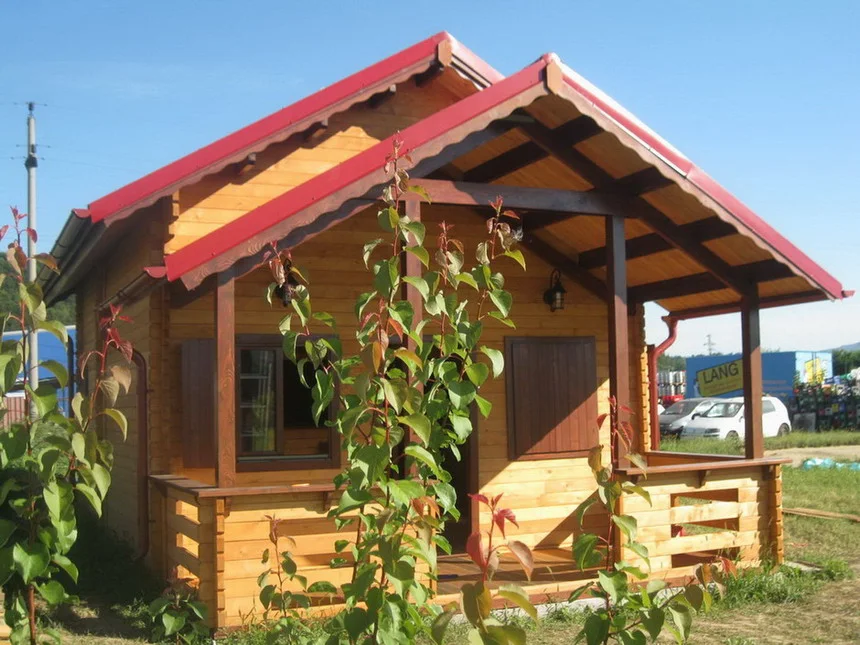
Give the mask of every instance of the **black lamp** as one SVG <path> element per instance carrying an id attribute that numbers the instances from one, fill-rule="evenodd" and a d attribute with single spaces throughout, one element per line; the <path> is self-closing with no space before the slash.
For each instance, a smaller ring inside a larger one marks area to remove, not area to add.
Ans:
<path id="1" fill-rule="evenodd" d="M 550 278 L 550 288 L 544 292 L 544 301 L 550 308 L 552 312 L 564 309 L 564 299 L 566 291 L 561 283 L 559 269 L 554 269 Z"/>

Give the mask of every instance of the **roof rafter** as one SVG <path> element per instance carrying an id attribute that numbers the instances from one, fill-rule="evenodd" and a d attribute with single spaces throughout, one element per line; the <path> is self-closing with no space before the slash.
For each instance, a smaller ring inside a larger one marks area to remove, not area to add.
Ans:
<path id="1" fill-rule="evenodd" d="M 643 199 L 637 197 L 635 214 L 652 227 L 656 232 L 670 243 L 688 254 L 729 288 L 743 294 L 750 292 L 751 286 L 747 281 L 738 279 L 731 271 L 730 265 L 686 233 L 666 215 Z M 553 137 L 552 130 L 539 123 L 533 123 L 520 126 L 536 143 L 549 152 L 599 190 L 610 190 L 615 180 L 610 174 L 586 156 Z"/>

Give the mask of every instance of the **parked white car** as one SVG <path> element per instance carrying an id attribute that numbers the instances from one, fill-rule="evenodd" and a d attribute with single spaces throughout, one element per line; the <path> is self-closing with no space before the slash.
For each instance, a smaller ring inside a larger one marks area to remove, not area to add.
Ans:
<path id="1" fill-rule="evenodd" d="M 670 436 L 679 437 L 686 426 L 696 414 L 700 415 L 705 413 L 715 401 L 719 401 L 719 399 L 707 398 L 693 398 L 677 401 L 659 415 L 659 423 L 661 436 Z"/>
<path id="2" fill-rule="evenodd" d="M 688 422 L 683 432 L 683 437 L 709 437 L 723 439 L 742 439 L 745 435 L 744 412 L 744 402 L 742 397 L 716 401 L 704 414 L 695 414 L 693 419 Z M 768 437 L 780 436 L 791 432 L 791 426 L 788 412 L 784 404 L 778 399 L 774 397 L 764 397 L 762 401 L 763 423 L 763 436 Z"/>

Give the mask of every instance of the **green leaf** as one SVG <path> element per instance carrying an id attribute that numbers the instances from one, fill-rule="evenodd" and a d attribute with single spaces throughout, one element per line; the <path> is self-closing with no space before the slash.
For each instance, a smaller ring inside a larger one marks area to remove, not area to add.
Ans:
<path id="1" fill-rule="evenodd" d="M 632 452 L 626 454 L 627 459 L 633 464 L 644 471 L 647 471 L 648 465 L 646 460 L 643 456 Z"/>
<path id="2" fill-rule="evenodd" d="M 0 549 L 0 585 L 5 585 L 11 577 L 15 571 L 15 568 L 13 558 L 13 547 L 8 547 L 6 548 Z"/>
<path id="3" fill-rule="evenodd" d="M 514 624 L 506 624 L 498 625 L 492 624 L 486 626 L 489 642 L 494 643 L 505 643 L 508 645 L 526 645 L 527 637 L 524 629 Z"/>
<path id="4" fill-rule="evenodd" d="M 308 587 L 307 592 L 310 593 L 320 593 L 333 594 L 337 593 L 337 589 L 334 585 L 329 582 L 325 581 L 318 581 L 313 583 Z"/>
<path id="5" fill-rule="evenodd" d="M 513 299 L 510 293 L 502 289 L 495 289 L 489 292 L 489 296 L 491 300 L 495 305 L 502 316 L 508 317 L 513 303 Z"/>
<path id="6" fill-rule="evenodd" d="M 422 245 L 424 242 L 426 234 L 426 227 L 422 222 L 416 221 L 409 222 L 402 222 L 402 229 L 411 233 L 414 237 L 417 245 Z M 411 185 L 409 189 L 412 189 Z"/>
<path id="7" fill-rule="evenodd" d="M 514 322 L 497 311 L 490 311 L 487 315 L 497 320 L 508 327 L 516 330 L 516 326 Z"/>
<path id="8" fill-rule="evenodd" d="M 26 389 L 30 392 L 32 400 L 36 407 L 39 416 L 44 417 L 57 408 L 57 393 L 56 388 L 46 383 L 42 383 L 33 391 L 28 385 Z"/>
<path id="9" fill-rule="evenodd" d="M 68 343 L 68 332 L 64 324 L 56 320 L 45 320 L 39 322 L 35 325 L 35 329 L 47 331 L 56 337 L 62 342 L 65 347 Z"/>
<path id="10" fill-rule="evenodd" d="M 492 372 L 494 378 L 498 378 L 502 373 L 504 369 L 504 354 L 500 351 L 483 345 L 479 350 L 491 360 Z"/>
<path id="11" fill-rule="evenodd" d="M 461 410 L 465 410 L 474 399 L 476 392 L 475 386 L 471 383 L 467 381 L 453 381 L 447 384 L 448 390 L 448 395 L 451 402 L 455 409 Z"/>
<path id="12" fill-rule="evenodd" d="M 85 424 L 88 417 L 87 410 L 87 406 L 85 404 L 85 400 L 81 392 L 76 392 L 72 400 L 71 405 L 74 416 L 82 426 Z"/>
<path id="13" fill-rule="evenodd" d="M 407 394 L 407 390 L 405 382 L 400 379 L 392 379 L 380 378 L 385 398 L 398 414 L 401 411 Z"/>
<path id="14" fill-rule="evenodd" d="M 642 623 L 648 632 L 652 640 L 656 640 L 662 631 L 665 620 L 665 612 L 660 607 L 654 607 L 640 612 Z"/>
<path id="15" fill-rule="evenodd" d="M 377 217 L 379 226 L 385 231 L 390 233 L 394 231 L 400 219 L 399 213 L 398 213 L 396 208 L 392 207 L 388 207 L 380 210 Z"/>
<path id="16" fill-rule="evenodd" d="M 434 642 L 440 645 L 444 642 L 444 636 L 449 624 L 457 612 L 452 610 L 448 610 L 438 615 L 434 620 L 431 626 L 431 635 Z"/>
<path id="17" fill-rule="evenodd" d="M 185 616 L 174 611 L 169 610 L 161 615 L 162 623 L 164 627 L 166 637 L 180 632 L 187 622 Z"/>
<path id="18" fill-rule="evenodd" d="M 692 615 L 690 609 L 685 605 L 678 603 L 674 603 L 668 607 L 674 623 L 684 643 L 689 639 L 690 629 L 692 625 Z"/>
<path id="19" fill-rule="evenodd" d="M 402 278 L 402 280 L 416 289 L 422 297 L 423 301 L 426 302 L 430 294 L 430 289 L 428 283 L 423 278 L 415 276 L 406 276 Z"/>
<path id="20" fill-rule="evenodd" d="M 508 251 L 504 252 L 503 256 L 509 257 L 516 261 L 525 271 L 526 267 L 525 259 L 521 250 L 515 249 L 516 250 Z"/>
<path id="21" fill-rule="evenodd" d="M 650 506 L 652 504 L 651 497 L 650 493 L 645 489 L 640 486 L 632 484 L 626 483 L 623 488 L 625 492 L 637 495 L 646 500 Z"/>
<path id="22" fill-rule="evenodd" d="M 47 570 L 50 560 L 50 556 L 47 547 L 39 541 L 31 545 L 24 543 L 16 543 L 12 549 L 12 557 L 15 569 L 21 576 L 25 584 L 29 584 L 35 579 L 43 575 Z"/>
<path id="23" fill-rule="evenodd" d="M 0 519 L 0 547 L 4 546 L 17 528 L 16 522 L 6 519 Z"/>
<path id="24" fill-rule="evenodd" d="M 77 583 L 79 574 L 77 566 L 66 556 L 61 554 L 54 554 L 52 561 L 54 564 L 67 573 L 74 583 Z"/>
<path id="25" fill-rule="evenodd" d="M 380 238 L 371 241 L 364 244 L 363 249 L 362 255 L 365 266 L 369 269 L 369 258 L 375 248 L 384 241 Z"/>
<path id="26" fill-rule="evenodd" d="M 119 410 L 112 408 L 106 408 L 101 412 L 116 422 L 123 436 L 123 440 L 127 439 L 128 422 L 126 416 Z"/>
<path id="27" fill-rule="evenodd" d="M 479 290 L 479 287 L 473 276 L 469 273 L 465 272 L 462 272 L 454 276 L 454 278 L 458 286 L 461 284 L 466 284 L 470 286 L 475 290 Z"/>
<path id="28" fill-rule="evenodd" d="M 392 496 L 392 500 L 402 506 L 408 506 L 414 498 L 421 497 L 424 493 L 424 487 L 418 482 L 407 479 L 401 480 L 391 480 L 388 484 L 388 489 Z"/>
<path id="29" fill-rule="evenodd" d="M 476 393 L 474 400 L 481 414 L 484 418 L 488 418 L 491 412 L 492 408 L 492 403 L 488 400 L 481 396 Z"/>
<path id="30" fill-rule="evenodd" d="M 206 620 L 208 614 L 208 610 L 206 605 L 202 602 L 198 601 L 189 601 L 187 604 L 188 606 L 200 620 Z"/>
<path id="31" fill-rule="evenodd" d="M 465 442 L 470 435 L 473 429 L 471 419 L 467 416 L 459 415 L 453 412 L 448 417 L 457 438 L 461 442 Z"/>
<path id="32" fill-rule="evenodd" d="M 634 541 L 635 539 L 637 528 L 637 521 L 635 517 L 627 515 L 612 515 L 612 520 L 622 531 L 630 541 Z"/>
<path id="33" fill-rule="evenodd" d="M 68 370 L 64 365 L 54 360 L 45 360 L 40 362 L 40 366 L 48 370 L 54 374 L 57 379 L 60 388 L 64 388 L 68 383 Z"/>
<path id="34" fill-rule="evenodd" d="M 449 513 L 452 509 L 456 509 L 456 501 L 457 497 L 455 488 L 450 484 L 443 482 L 438 482 L 433 485 L 433 487 L 435 494 L 443 510 Z"/>
<path id="35" fill-rule="evenodd" d="M 79 491 L 89 503 L 91 507 L 95 510 L 96 514 L 100 517 L 102 512 L 102 504 L 101 499 L 96 491 L 89 485 L 82 483 L 77 483 L 74 488 Z"/>
<path id="36" fill-rule="evenodd" d="M 418 258 L 424 267 L 428 267 L 430 258 L 428 251 L 424 247 L 420 246 L 407 246 L 404 250 Z"/>
<path id="37" fill-rule="evenodd" d="M 339 501 L 338 510 L 341 514 L 358 508 L 372 501 L 372 496 L 368 491 L 362 490 L 356 490 L 347 488 L 342 494 Z"/>
<path id="38" fill-rule="evenodd" d="M 485 382 L 489 375 L 490 369 L 484 363 L 474 362 L 467 367 L 465 371 L 468 378 L 476 387 L 480 387 Z"/>
<path id="39" fill-rule="evenodd" d="M 629 542 L 623 545 L 628 549 L 647 562 L 649 561 L 649 553 L 647 547 L 640 543 L 636 542 Z"/>
<path id="40" fill-rule="evenodd" d="M 513 602 L 529 615 L 536 623 L 537 620 L 537 610 L 529 600 L 528 594 L 518 585 L 508 583 L 500 585 L 497 594 L 501 597 Z"/>
<path id="41" fill-rule="evenodd" d="M 425 445 L 429 445 L 430 441 L 431 428 L 431 424 L 426 415 L 418 413 L 403 417 L 400 418 L 401 422 L 410 427 L 413 431 L 422 441 Z"/>
<path id="42" fill-rule="evenodd" d="M 604 571 L 598 571 L 599 583 L 602 589 L 609 595 L 612 602 L 616 603 L 626 594 L 627 588 L 627 578 L 625 574 L 618 572 L 610 574 Z"/>
<path id="43" fill-rule="evenodd" d="M 424 448 L 418 445 L 413 444 L 406 447 L 404 451 L 406 455 L 410 456 L 422 462 L 428 466 L 435 476 L 441 478 L 442 476 L 438 465 L 432 454 Z"/>
<path id="44" fill-rule="evenodd" d="M 573 556 L 580 570 L 585 570 L 599 565 L 603 558 L 601 553 L 595 549 L 598 542 L 598 536 L 590 533 L 582 533 L 575 541 L 573 545 Z"/>
<path id="45" fill-rule="evenodd" d="M 92 465 L 92 473 L 96 487 L 103 500 L 106 496 L 110 487 L 111 481 L 111 474 L 101 463 L 96 463 Z"/>
<path id="46" fill-rule="evenodd" d="M 50 605 L 58 605 L 65 601 L 67 597 L 66 593 L 61 583 L 52 580 L 40 585 L 36 584 L 36 588 L 43 599 Z"/>
<path id="47" fill-rule="evenodd" d="M 115 405 L 119 395 L 120 389 L 119 383 L 112 377 L 107 377 L 100 382 L 100 389 L 105 399 L 105 404 L 109 407 Z"/>
<path id="48" fill-rule="evenodd" d="M 645 645 L 647 641 L 644 633 L 636 629 L 632 630 L 624 630 L 617 633 L 619 637 L 622 645 Z"/>
<path id="49" fill-rule="evenodd" d="M 592 613 L 586 620 L 583 629 L 587 645 L 601 645 L 605 641 L 610 629 L 610 625 L 608 617 L 602 613 Z"/>

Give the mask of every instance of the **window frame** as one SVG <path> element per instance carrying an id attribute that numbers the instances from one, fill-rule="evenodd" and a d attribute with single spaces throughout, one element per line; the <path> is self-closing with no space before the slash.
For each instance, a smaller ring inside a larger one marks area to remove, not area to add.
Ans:
<path id="1" fill-rule="evenodd" d="M 341 464 L 341 453 L 337 430 L 333 427 L 328 428 L 329 434 L 329 453 L 327 457 L 291 457 L 282 453 L 287 438 L 283 427 L 285 401 L 283 396 L 284 380 L 284 361 L 288 360 L 283 353 L 283 339 L 281 335 L 271 334 L 242 334 L 235 337 L 235 381 L 237 412 L 235 422 L 234 434 L 236 445 L 236 472 L 251 472 L 281 470 L 299 470 L 339 468 Z M 276 396 L 275 424 L 281 430 L 275 434 L 275 452 L 244 454 L 241 449 L 239 405 L 241 401 L 241 386 L 240 371 L 242 350 L 261 350 L 273 350 L 282 360 L 276 362 L 276 376 L 275 380 Z M 328 411 L 328 420 L 336 419 L 338 394 L 336 385 L 335 397 Z M 312 341 L 322 338 L 334 339 L 334 335 L 312 334 L 306 338 Z"/>
<path id="2" fill-rule="evenodd" d="M 508 456 L 509 462 L 524 461 L 533 461 L 586 457 L 593 446 L 574 450 L 567 450 L 549 453 L 536 453 L 518 452 L 517 445 L 516 414 L 514 373 L 513 348 L 515 344 L 525 342 L 537 344 L 563 343 L 576 344 L 588 343 L 593 347 L 595 367 L 594 382 L 594 392 L 591 396 L 597 396 L 599 385 L 597 343 L 596 336 L 505 336 L 504 340 L 506 409 Z M 594 432 L 595 445 L 599 445 L 599 432 Z"/>

